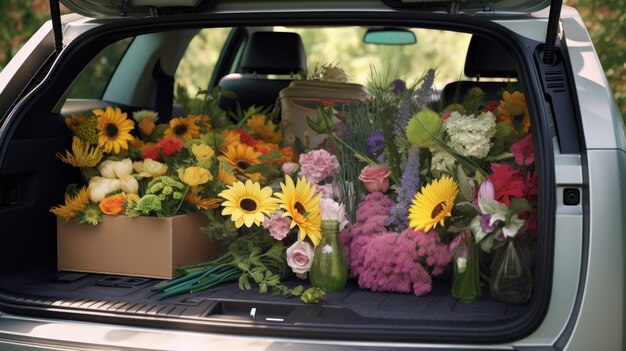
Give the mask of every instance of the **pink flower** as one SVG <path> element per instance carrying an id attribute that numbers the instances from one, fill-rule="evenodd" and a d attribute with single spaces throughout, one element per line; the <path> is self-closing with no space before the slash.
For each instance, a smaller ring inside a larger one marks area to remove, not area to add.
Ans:
<path id="1" fill-rule="evenodd" d="M 277 211 L 270 217 L 265 218 L 262 224 L 264 229 L 268 229 L 271 236 L 277 240 L 281 240 L 285 238 L 290 231 L 290 225 L 291 221 L 286 217 L 282 217 L 283 211 Z"/>
<path id="2" fill-rule="evenodd" d="M 368 165 L 364 167 L 359 176 L 359 178 L 363 183 L 367 191 L 371 193 L 376 192 L 384 192 L 388 190 L 390 185 L 389 179 L 390 171 L 387 167 L 383 166 L 376 166 Z"/>
<path id="3" fill-rule="evenodd" d="M 489 179 L 485 179 L 481 185 L 478 192 L 478 200 L 494 200 L 495 198 L 495 192 L 493 183 Z"/>
<path id="4" fill-rule="evenodd" d="M 316 196 L 318 192 L 321 193 L 323 198 L 328 198 L 332 199 L 341 197 L 341 190 L 339 186 L 336 182 L 333 182 L 329 184 L 320 185 L 316 185 L 315 190 L 315 194 Z"/>
<path id="5" fill-rule="evenodd" d="M 291 162 L 285 162 L 281 167 L 282 170 L 285 175 L 291 175 L 299 169 L 299 165 L 297 163 Z"/>
<path id="6" fill-rule="evenodd" d="M 524 166 L 530 165 L 534 163 L 534 155 L 532 141 L 532 135 L 529 133 L 521 139 L 514 143 L 511 147 L 511 152 L 514 154 L 516 163 L 519 165 Z"/>
<path id="7" fill-rule="evenodd" d="M 314 252 L 312 245 L 306 242 L 297 240 L 291 247 L 286 250 L 287 260 L 287 264 L 291 267 L 293 272 L 297 274 L 302 274 L 307 273 L 310 269 L 312 264 Z"/>
<path id="8" fill-rule="evenodd" d="M 327 151 L 323 149 L 313 150 L 300 156 L 300 171 L 299 175 L 306 177 L 306 179 L 316 184 L 322 180 L 335 174 L 339 167 L 339 164 L 336 156 L 332 155 Z"/>
<path id="9" fill-rule="evenodd" d="M 341 230 L 349 223 L 346 217 L 345 208 L 343 204 L 338 203 L 332 199 L 328 198 L 323 198 L 320 200 L 321 216 L 322 220 L 333 220 L 339 222 L 339 230 Z"/>

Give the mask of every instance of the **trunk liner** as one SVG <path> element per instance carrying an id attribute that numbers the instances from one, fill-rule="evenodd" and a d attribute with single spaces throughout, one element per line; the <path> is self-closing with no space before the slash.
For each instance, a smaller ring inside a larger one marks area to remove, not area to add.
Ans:
<path id="1" fill-rule="evenodd" d="M 516 319 L 528 311 L 529 305 L 512 306 L 492 301 L 488 291 L 484 291 L 482 299 L 472 304 L 463 304 L 450 297 L 450 280 L 436 280 L 431 295 L 422 297 L 406 294 L 373 292 L 359 288 L 353 279 L 342 292 L 328 293 L 321 305 L 306 305 L 297 298 L 286 298 L 269 294 L 260 294 L 255 290 L 241 291 L 236 283 L 227 283 L 210 290 L 193 294 L 186 294 L 162 300 L 151 288 L 163 280 L 76 273 L 42 272 L 29 272 L 2 278 L 0 282 L 0 300 L 13 304 L 104 312 L 211 320 L 210 319 L 251 322 L 251 309 L 256 309 L 256 321 L 271 322 L 286 322 L 308 324 L 330 323 L 339 324 L 401 324 L 405 326 L 442 323 L 493 322 Z M 295 285 L 304 283 L 295 279 L 286 281 L 287 285 Z"/>

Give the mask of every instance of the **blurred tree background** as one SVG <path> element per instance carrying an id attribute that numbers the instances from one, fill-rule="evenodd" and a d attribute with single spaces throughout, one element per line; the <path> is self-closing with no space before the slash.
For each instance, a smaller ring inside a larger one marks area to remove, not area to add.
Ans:
<path id="1" fill-rule="evenodd" d="M 581 14 L 590 33 L 608 79 L 623 116 L 626 116 L 626 0 L 565 0 L 566 4 L 577 8 Z M 19 49 L 49 16 L 49 0 L 0 0 L 0 11 L 3 17 L 0 23 L 0 70 L 2 70 Z M 440 74 L 449 75 L 444 81 L 453 77 L 454 72 L 461 72 L 449 63 L 457 60 L 448 60 L 444 62 L 427 62 L 430 54 L 426 53 L 420 60 L 419 66 L 413 63 L 418 60 L 407 53 L 382 53 L 379 58 L 371 59 L 369 63 L 376 65 L 375 60 L 388 59 L 394 64 L 390 67 L 420 67 L 422 70 L 427 67 L 437 67 Z M 418 42 L 425 48 L 442 43 L 438 40 L 445 37 L 439 37 L 433 42 L 431 37 L 420 37 L 418 32 Z M 328 63 L 328 59 L 320 55 L 325 51 L 321 48 L 308 57 L 312 60 L 316 60 L 320 63 Z M 414 72 L 410 69 L 406 72 L 392 72 L 400 74 L 404 73 L 410 76 L 419 76 L 419 72 Z M 342 36 L 328 34 L 328 40 L 338 39 Z M 186 63 L 183 73 L 195 65 Z M 192 89 L 196 87 L 195 82 L 187 82 Z M 353 79 L 359 74 L 352 74 Z M 339 58 L 336 63 L 342 64 Z M 358 73 L 364 71 L 357 68 Z"/>

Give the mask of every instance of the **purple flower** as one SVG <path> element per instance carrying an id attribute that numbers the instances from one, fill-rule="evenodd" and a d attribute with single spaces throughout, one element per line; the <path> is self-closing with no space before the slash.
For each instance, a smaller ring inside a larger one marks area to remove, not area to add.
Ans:
<path id="1" fill-rule="evenodd" d="M 420 171 L 420 162 L 419 157 L 420 149 L 416 147 L 412 147 L 409 151 L 405 168 L 400 182 L 400 186 L 397 190 L 397 205 L 391 214 L 391 219 L 387 222 L 396 226 L 400 225 L 406 228 L 408 224 L 408 210 L 415 194 L 419 191 L 420 179 L 419 173 Z"/>
<path id="2" fill-rule="evenodd" d="M 405 82 L 401 79 L 397 79 L 392 82 L 392 89 L 393 93 L 395 96 L 399 96 L 402 93 L 407 90 L 407 87 Z"/>
<path id="3" fill-rule="evenodd" d="M 367 141 L 368 150 L 370 154 L 374 155 L 377 154 L 383 150 L 385 145 L 384 141 L 384 137 L 381 131 L 379 130 L 374 132 L 370 135 L 370 136 Z"/>
<path id="4" fill-rule="evenodd" d="M 492 225 L 489 224 L 492 216 L 490 214 L 486 214 L 481 217 L 481 223 L 480 221 L 481 229 L 486 233 L 492 233 L 496 228 L 499 221 L 494 222 Z"/>

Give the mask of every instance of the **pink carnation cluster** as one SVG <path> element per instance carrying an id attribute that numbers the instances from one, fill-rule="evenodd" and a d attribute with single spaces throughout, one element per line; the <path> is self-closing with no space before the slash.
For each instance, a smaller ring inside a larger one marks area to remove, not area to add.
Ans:
<path id="1" fill-rule="evenodd" d="M 290 230 L 290 226 L 291 220 L 285 217 L 282 217 L 283 211 L 277 211 L 271 216 L 265 218 L 262 224 L 263 228 L 269 230 L 271 236 L 277 240 L 282 240 L 286 237 Z"/>
<path id="2" fill-rule="evenodd" d="M 447 245 L 441 243 L 439 236 L 434 230 L 427 233 L 422 231 L 416 232 L 411 229 L 406 230 L 399 234 L 387 231 L 384 225 L 386 216 L 394 202 L 382 193 L 372 193 L 367 195 L 356 211 L 357 222 L 349 228 L 342 231 L 339 236 L 346 252 L 351 276 L 358 279 L 359 286 L 374 291 L 383 291 L 408 293 L 412 292 L 418 296 L 428 294 L 432 288 L 432 281 L 431 274 L 435 276 L 441 274 L 449 263 L 452 257 Z"/>
<path id="3" fill-rule="evenodd" d="M 300 176 L 304 176 L 309 181 L 316 184 L 327 177 L 335 175 L 335 174 L 339 167 L 338 158 L 327 151 L 323 149 L 313 150 L 305 154 L 300 155 L 299 161 L 300 165 Z"/>

